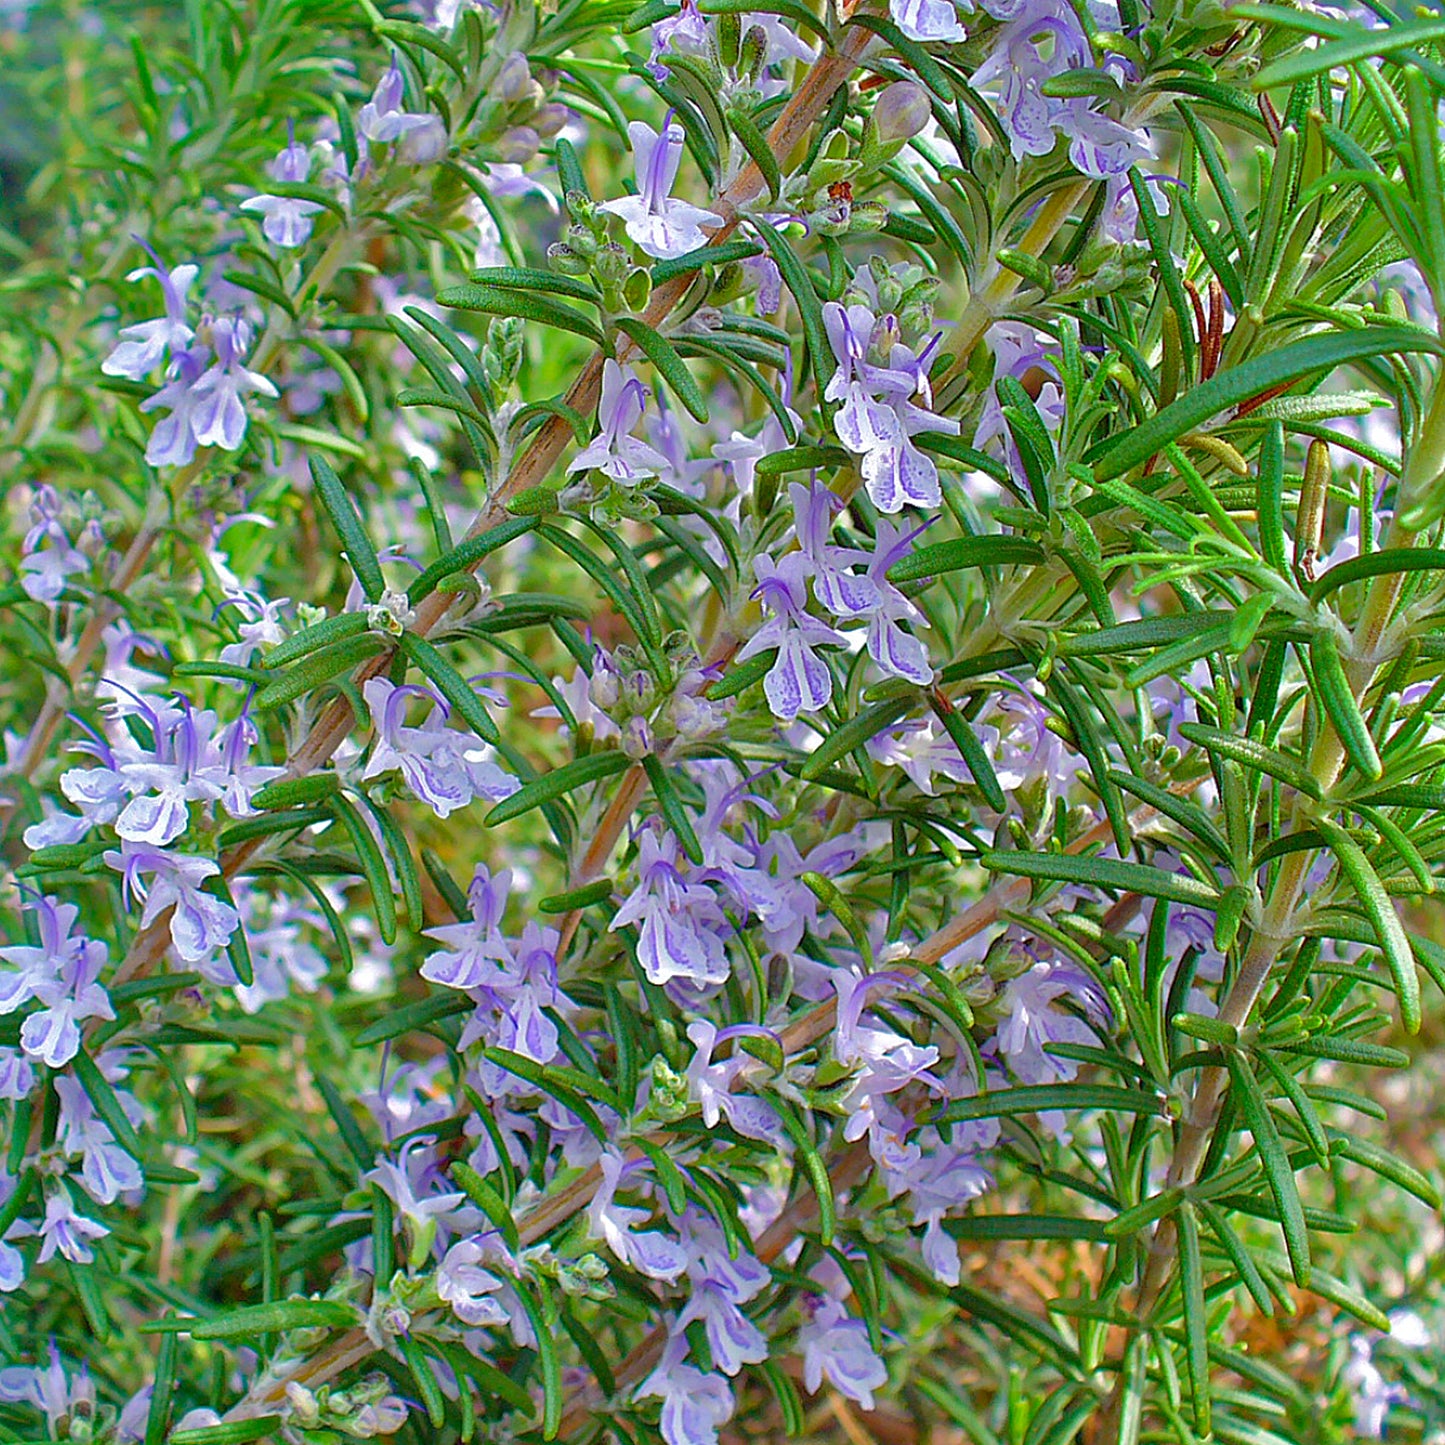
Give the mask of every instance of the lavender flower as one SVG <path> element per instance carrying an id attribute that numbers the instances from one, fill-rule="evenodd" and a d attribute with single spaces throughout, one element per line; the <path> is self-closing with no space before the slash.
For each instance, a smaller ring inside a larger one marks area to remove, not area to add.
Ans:
<path id="1" fill-rule="evenodd" d="M 45 1216 L 38 1230 L 41 1245 L 36 1260 L 37 1264 L 44 1264 L 58 1253 L 72 1264 L 89 1264 L 94 1258 L 91 1242 L 112 1232 L 105 1226 L 78 1213 L 68 1193 L 61 1186 L 47 1196 Z"/>
<path id="2" fill-rule="evenodd" d="M 906 38 L 925 43 L 957 43 L 967 38 L 967 31 L 959 21 L 953 0 L 890 0 L 890 15 Z M 960 0 L 966 13 L 973 11 L 971 0 Z"/>
<path id="3" fill-rule="evenodd" d="M 599 208 L 623 218 L 628 236 L 649 256 L 664 259 L 680 256 L 706 245 L 709 238 L 702 225 L 722 225 L 722 216 L 677 199 L 670 194 L 679 169 L 685 138 L 682 128 L 668 120 L 660 134 L 640 120 L 628 124 L 634 157 L 637 194 L 601 203 Z"/>
<path id="4" fill-rule="evenodd" d="M 679 978 L 702 988 L 721 984 L 728 978 L 729 968 L 723 946 L 724 915 L 712 890 L 703 884 L 688 881 L 680 871 L 678 842 L 671 833 L 650 831 L 642 834 L 638 864 L 638 886 L 615 913 L 609 931 L 639 923 L 638 960 L 651 983 L 662 985 Z"/>
<path id="5" fill-rule="evenodd" d="M 704 1122 L 711 1130 L 723 1115 L 738 1134 L 770 1144 L 781 1150 L 787 1147 L 787 1136 L 772 1108 L 760 1099 L 732 1094 L 733 1083 L 751 1061 L 748 1055 L 735 1051 L 731 1058 L 723 1062 L 714 1062 L 712 1056 L 718 1044 L 751 1034 L 774 1037 L 769 1031 L 748 1025 L 737 1025 L 718 1031 L 710 1021 L 699 1018 L 688 1025 L 687 1034 L 696 1051 L 687 1069 L 689 1092 L 700 1105 Z"/>
<path id="6" fill-rule="evenodd" d="M 161 284 L 165 305 L 164 317 L 122 328 L 122 339 L 102 364 L 101 369 L 107 375 L 122 377 L 134 381 L 143 381 L 168 352 L 175 356 L 189 346 L 194 333 L 186 321 L 186 294 L 200 272 L 195 264 L 182 264 L 168 271 L 151 252 L 156 264 L 134 270 L 128 274 L 127 280 L 134 282 L 146 277 L 155 277 Z"/>
<path id="7" fill-rule="evenodd" d="M 874 1391 L 888 1382 L 887 1369 L 870 1344 L 866 1323 L 850 1316 L 838 1300 L 830 1296 L 805 1304 L 805 1322 L 799 1332 L 798 1343 L 803 1355 L 803 1386 L 811 1393 L 818 1392 L 825 1376 L 842 1395 L 871 1411 L 874 1407 Z"/>
<path id="8" fill-rule="evenodd" d="M 275 246 L 288 249 L 302 246 L 311 235 L 314 216 L 324 209 L 319 203 L 298 198 L 261 194 L 247 200 L 239 207 L 242 211 L 261 215 L 263 235 Z M 269 164 L 268 171 L 274 180 L 287 184 L 300 184 L 306 182 L 310 169 L 310 151 L 295 141 L 293 128 L 289 143 Z"/>
<path id="9" fill-rule="evenodd" d="M 763 683 L 772 714 L 784 721 L 792 722 L 800 712 L 815 712 L 826 706 L 832 695 L 832 676 L 826 664 L 814 652 L 815 647 L 847 643 L 839 632 L 806 612 L 806 580 L 811 564 L 802 553 L 790 553 L 778 564 L 763 553 L 753 560 L 758 585 L 752 596 L 762 600 L 774 615 L 739 649 L 738 663 L 775 646 L 778 654 Z"/>
<path id="10" fill-rule="evenodd" d="M 657 1369 L 637 1389 L 637 1398 L 660 1397 L 663 1401 L 659 1425 L 666 1445 L 717 1445 L 719 1427 L 731 1418 L 734 1408 L 733 1393 L 726 1380 L 715 1374 L 706 1374 L 687 1364 L 687 1341 L 682 1335 L 673 1335 L 668 1341 Z"/>
<path id="11" fill-rule="evenodd" d="M 384 144 L 402 140 L 398 158 L 410 164 L 427 164 L 438 160 L 445 151 L 447 136 L 441 118 L 428 112 L 412 113 L 401 109 L 406 85 L 395 56 L 390 67 L 377 85 L 370 100 L 362 106 L 357 119 L 357 132 L 371 143 Z"/>
<path id="12" fill-rule="evenodd" d="M 28 597 L 51 605 L 58 600 L 69 576 L 88 570 L 90 561 L 72 543 L 69 535 L 59 521 L 60 502 L 54 488 L 47 484 L 37 488 L 31 504 L 32 525 L 22 541 L 21 584 Z"/>
<path id="13" fill-rule="evenodd" d="M 192 430 L 196 444 L 234 450 L 241 445 L 247 427 L 247 416 L 243 399 L 247 394 L 254 393 L 274 398 L 278 395 L 276 388 L 265 376 L 245 368 L 243 363 L 252 340 L 250 324 L 237 316 L 214 320 L 210 328 L 210 342 L 214 351 L 214 363 L 193 383 L 193 391 L 199 399 L 191 418 Z"/>
<path id="14" fill-rule="evenodd" d="M 934 508 L 941 500 L 936 466 L 910 439 L 925 430 L 957 434 L 958 423 L 917 406 L 909 399 L 921 390 L 928 401 L 925 356 L 917 355 L 900 341 L 895 317 L 877 317 L 863 304 L 845 307 L 833 301 L 823 308 L 824 325 L 838 366 L 824 393 L 825 400 L 841 403 L 833 419 L 835 433 L 843 447 L 863 458 L 861 468 L 870 498 L 881 511 L 892 514 L 909 504 Z"/>
<path id="15" fill-rule="evenodd" d="M 212 965 L 216 955 L 225 948 L 240 919 L 234 907 L 201 889 L 205 880 L 220 874 L 219 865 L 210 858 L 171 854 L 155 846 L 124 840 L 121 850 L 106 851 L 103 861 L 122 874 L 126 895 L 139 897 L 145 902 L 140 925 L 144 928 L 156 920 L 168 908 L 172 908 L 169 929 L 175 951 L 182 961 L 204 967 Z M 227 968 L 219 982 L 235 983 L 234 977 Z M 146 873 L 154 876 L 148 885 L 141 880 Z"/>
<path id="16" fill-rule="evenodd" d="M 598 431 L 595 437 L 568 465 L 568 473 L 596 469 L 617 482 L 630 484 L 659 475 L 667 469 L 667 460 L 647 443 L 630 435 L 644 413 L 648 391 L 630 370 L 609 358 L 604 364 L 601 394 L 597 411 Z"/>

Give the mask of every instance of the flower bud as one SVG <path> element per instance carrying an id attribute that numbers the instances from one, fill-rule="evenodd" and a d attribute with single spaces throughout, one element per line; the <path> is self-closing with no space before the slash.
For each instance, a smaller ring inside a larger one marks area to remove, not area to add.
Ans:
<path id="1" fill-rule="evenodd" d="M 362 1438 L 395 1434 L 407 1420 L 405 1404 L 397 1396 L 387 1396 L 373 1405 L 367 1405 L 359 1411 L 350 1423 L 350 1432 Z"/>
<path id="2" fill-rule="evenodd" d="M 865 201 L 852 204 L 848 227 L 849 233 L 866 233 L 879 230 L 886 224 L 888 217 L 887 208 L 881 203 L 873 201 Z"/>
<path id="3" fill-rule="evenodd" d="M 652 735 L 646 719 L 640 716 L 633 716 L 627 720 L 622 729 L 621 749 L 630 759 L 640 760 L 653 751 Z"/>
<path id="4" fill-rule="evenodd" d="M 598 251 L 595 263 L 595 268 L 598 279 L 604 284 L 619 285 L 626 278 L 630 265 L 626 250 L 620 245 L 612 241 Z"/>
<path id="5" fill-rule="evenodd" d="M 542 106 L 531 118 L 530 125 L 543 138 L 550 138 L 558 134 L 567 125 L 571 114 L 567 107 L 561 104 L 553 103 Z"/>
<path id="6" fill-rule="evenodd" d="M 610 668 L 599 665 L 588 682 L 588 697 L 593 706 L 605 713 L 609 713 L 618 706 L 621 696 L 621 683 L 617 673 Z"/>
<path id="7" fill-rule="evenodd" d="M 286 1382 L 285 1393 L 290 1409 L 291 1420 L 303 1428 L 314 1427 L 320 1421 L 320 1410 L 315 1394 L 297 1381 Z"/>
<path id="8" fill-rule="evenodd" d="M 928 98 L 921 87 L 909 81 L 898 81 L 884 88 L 875 104 L 872 118 L 879 143 L 885 145 L 906 141 L 920 133 L 928 124 L 931 114 Z"/>
<path id="9" fill-rule="evenodd" d="M 598 250 L 598 241 L 590 228 L 581 224 L 576 224 L 569 227 L 565 235 L 565 244 L 589 263 L 595 258 Z"/>
<path id="10" fill-rule="evenodd" d="M 499 161 L 511 164 L 524 164 L 536 155 L 540 147 L 541 139 L 536 130 L 529 126 L 524 125 L 514 127 L 503 134 L 496 143 L 496 154 Z"/>
<path id="11" fill-rule="evenodd" d="M 738 74 L 746 79 L 751 85 L 756 86 L 763 69 L 767 62 L 768 48 L 767 36 L 761 27 L 755 25 L 748 28 L 743 38 L 737 68 Z"/>
<path id="12" fill-rule="evenodd" d="M 496 80 L 493 93 L 496 98 L 509 105 L 527 98 L 531 93 L 533 83 L 526 56 L 521 51 L 514 51 L 504 59 Z"/>

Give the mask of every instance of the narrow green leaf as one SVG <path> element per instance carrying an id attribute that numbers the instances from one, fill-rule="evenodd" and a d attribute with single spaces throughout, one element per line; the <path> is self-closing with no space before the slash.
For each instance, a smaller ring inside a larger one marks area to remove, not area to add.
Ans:
<path id="1" fill-rule="evenodd" d="M 1058 1084 L 1054 1085 L 1030 1085 L 990 1091 L 950 1102 L 932 1117 L 935 1123 L 951 1123 L 1056 1110 L 1108 1111 L 1147 1115 L 1159 1115 L 1163 1104 L 1156 1094 L 1111 1085 Z"/>
<path id="2" fill-rule="evenodd" d="M 1233 1096 L 1253 1137 L 1275 1205 L 1278 1210 L 1294 1279 L 1301 1288 L 1309 1288 L 1312 1279 L 1307 1228 L 1292 1166 L 1281 1142 L 1267 1103 L 1247 1063 L 1236 1051 L 1226 1051 L 1226 1060 L 1233 1086 Z"/>
<path id="3" fill-rule="evenodd" d="M 387 945 L 394 943 L 397 935 L 397 918 L 391 882 L 379 847 L 355 806 L 339 792 L 331 799 L 330 806 L 347 831 L 371 893 L 379 936 Z"/>
<path id="4" fill-rule="evenodd" d="M 331 617 L 301 630 L 270 649 L 261 656 L 261 665 L 267 669 L 275 669 L 328 645 L 367 631 L 368 622 L 364 612 L 350 612 Z"/>
<path id="5" fill-rule="evenodd" d="M 263 1333 L 315 1328 L 344 1329 L 360 1324 L 361 1316 L 354 1306 L 339 1301 L 299 1298 L 292 1299 L 238 1308 L 217 1319 L 187 1321 L 187 1332 L 196 1340 L 216 1340 L 255 1336 Z"/>
<path id="6" fill-rule="evenodd" d="M 523 291 L 539 291 L 550 292 L 599 306 L 602 297 L 595 287 L 583 280 L 544 269 L 516 267 L 485 267 L 471 271 L 470 280 L 476 283 Z"/>
<path id="7" fill-rule="evenodd" d="M 358 1032 L 352 1042 L 359 1048 L 366 1047 L 422 1029 L 443 1018 L 469 1011 L 474 1007 L 465 996 L 440 994 L 387 1011 L 382 1017 Z"/>
<path id="8" fill-rule="evenodd" d="M 690 817 L 662 760 L 653 754 L 648 754 L 641 761 L 663 817 L 688 858 L 695 866 L 703 867 L 704 856 Z"/>
<path id="9" fill-rule="evenodd" d="M 164 1334 L 161 1339 L 157 1355 L 157 1365 L 147 1412 L 143 1445 L 163 1445 L 172 1413 L 172 1399 L 179 1343 L 177 1334 Z"/>
<path id="10" fill-rule="evenodd" d="M 1195 1205 L 1238 1274 L 1258 1309 L 1266 1316 L 1274 1313 L 1274 1299 L 1250 1252 L 1230 1225 L 1224 1213 L 1208 1201 L 1198 1200 Z"/>
<path id="11" fill-rule="evenodd" d="M 1188 740 L 1241 764 L 1246 768 L 1262 772 L 1283 782 L 1315 801 L 1320 801 L 1323 793 L 1319 783 L 1299 760 L 1245 737 L 1241 737 L 1199 724 L 1183 723 L 1179 727 L 1180 734 Z"/>
<path id="12" fill-rule="evenodd" d="M 615 325 L 639 347 L 687 411 L 699 422 L 706 424 L 709 419 L 707 403 L 700 387 L 671 341 L 636 317 L 624 316 L 616 318 Z"/>
<path id="13" fill-rule="evenodd" d="M 1310 592 L 1310 602 L 1317 604 L 1338 589 L 1355 582 L 1378 576 L 1423 571 L 1445 570 L 1445 550 L 1434 548 L 1395 547 L 1377 550 L 1357 556 L 1328 569 L 1316 581 Z"/>
<path id="14" fill-rule="evenodd" d="M 1016 564 L 1039 565 L 1046 559 L 1043 549 L 1036 543 L 1026 538 L 995 534 L 966 537 L 918 548 L 888 569 L 888 579 L 896 584 L 935 576 L 965 568 Z"/>
<path id="15" fill-rule="evenodd" d="M 487 743 L 496 744 L 501 740 L 500 733 L 475 690 L 439 651 L 433 644 L 415 633 L 407 632 L 400 639 L 401 648 L 410 660 L 437 688 L 477 736 Z"/>
<path id="16" fill-rule="evenodd" d="M 1223 371 L 1190 390 L 1155 416 L 1106 443 L 1094 462 L 1095 478 L 1102 482 L 1124 475 L 1188 432 L 1201 429 L 1216 416 L 1272 388 L 1296 381 L 1315 372 L 1328 372 L 1351 363 L 1397 352 L 1441 352 L 1440 343 L 1421 331 L 1399 327 L 1367 327 L 1347 332 L 1333 332 L 1294 342 Z"/>
<path id="17" fill-rule="evenodd" d="M 385 585 L 376 550 L 366 533 L 359 514 L 333 467 L 323 456 L 315 455 L 310 460 L 310 468 L 317 494 L 326 510 L 347 554 L 351 566 L 368 599 L 375 603 L 381 598 Z"/>
<path id="18" fill-rule="evenodd" d="M 764 133 L 748 113 L 740 105 L 726 108 L 725 117 L 731 130 L 761 173 L 768 189 L 771 200 L 776 202 L 780 196 L 782 185 L 781 169 Z"/>
<path id="19" fill-rule="evenodd" d="M 264 1415 L 185 1430 L 173 1430 L 166 1439 L 168 1445 L 243 1445 L 247 1442 L 276 1434 L 282 1426 L 282 1417 L 278 1415 Z"/>
<path id="20" fill-rule="evenodd" d="M 446 578 L 459 573 L 469 573 L 490 553 L 532 530 L 537 524 L 536 517 L 523 517 L 504 522 L 478 535 L 466 538 L 458 545 L 425 569 L 415 578 L 408 589 L 408 602 L 415 607 Z"/>
<path id="21" fill-rule="evenodd" d="M 1209 1324 L 1206 1313 L 1204 1284 L 1198 1226 L 1192 1206 L 1187 1205 L 1179 1211 L 1176 1221 L 1179 1254 L 1179 1277 L 1182 1301 L 1187 1363 L 1194 1423 L 1201 1436 L 1207 1437 L 1211 1429 L 1211 1395 L 1209 1359 Z"/>
<path id="22" fill-rule="evenodd" d="M 434 1429 L 439 1429 L 445 1424 L 445 1401 L 431 1365 L 416 1338 L 409 1333 L 400 1336 L 398 1341 L 409 1372 L 416 1383 L 419 1395 L 428 1420 Z"/>
<path id="23" fill-rule="evenodd" d="M 1314 635 L 1310 645 L 1310 655 L 1318 699 L 1353 765 L 1366 779 L 1374 783 L 1382 776 L 1383 766 L 1367 723 L 1347 679 L 1333 627 L 1328 623 Z"/>
<path id="24" fill-rule="evenodd" d="M 1152 897 L 1212 910 L 1219 900 L 1216 891 L 1193 877 L 1126 861 L 1083 855 L 998 850 L 985 853 L 980 860 L 985 869 L 1024 877 L 1079 884 Z"/>
<path id="25" fill-rule="evenodd" d="M 831 378 L 832 366 L 832 352 L 826 336 L 820 303 L 806 269 L 788 242 L 776 228 L 760 217 L 752 217 L 751 222 L 763 240 L 778 267 L 784 283 L 796 302 L 803 327 L 809 356 L 819 395 L 823 392 Z"/>
<path id="26" fill-rule="evenodd" d="M 500 316 L 516 317 L 576 334 L 597 345 L 602 345 L 603 335 L 597 324 L 581 310 L 542 294 L 473 283 L 446 288 L 438 294 L 437 301 L 442 306 Z"/>
<path id="27" fill-rule="evenodd" d="M 1441 1196 L 1434 1183 L 1418 1170 L 1389 1151 L 1361 1135 L 1335 1133 L 1330 1147 L 1332 1153 L 1370 1170 L 1393 1183 L 1418 1199 L 1433 1211 L 1441 1209 Z"/>
<path id="28" fill-rule="evenodd" d="M 619 750 L 611 749 L 586 755 L 545 773 L 493 807 L 484 820 L 489 827 L 508 821 L 546 803 L 551 802 L 579 788 L 622 772 L 632 765 L 632 760 Z"/>
<path id="29" fill-rule="evenodd" d="M 1421 1002 L 1418 972 L 1408 939 L 1393 902 L 1362 848 L 1346 830 L 1331 820 L 1319 816 L 1315 824 L 1328 841 L 1374 929 L 1394 981 L 1403 1026 L 1410 1033 L 1418 1032 L 1421 1024 Z"/>
<path id="30" fill-rule="evenodd" d="M 314 690 L 338 675 L 354 671 L 360 664 L 383 650 L 387 644 L 379 635 L 364 635 L 343 639 L 310 653 L 256 694 L 252 702 L 253 711 L 265 712 L 290 702 Z"/>
<path id="31" fill-rule="evenodd" d="M 111 1085 L 85 1049 L 81 1048 L 74 1057 L 71 1067 L 98 1114 L 114 1136 L 116 1141 L 133 1159 L 140 1161 L 143 1153 L 140 1141 Z"/>

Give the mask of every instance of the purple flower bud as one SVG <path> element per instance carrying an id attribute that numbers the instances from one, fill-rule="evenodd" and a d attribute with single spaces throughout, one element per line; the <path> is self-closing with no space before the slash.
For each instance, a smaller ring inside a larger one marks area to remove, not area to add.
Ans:
<path id="1" fill-rule="evenodd" d="M 905 141 L 920 133 L 927 125 L 931 116 L 931 109 L 926 94 L 920 86 L 908 81 L 898 81 L 886 87 L 878 97 L 873 112 L 873 120 L 879 142 L 886 145 Z"/>

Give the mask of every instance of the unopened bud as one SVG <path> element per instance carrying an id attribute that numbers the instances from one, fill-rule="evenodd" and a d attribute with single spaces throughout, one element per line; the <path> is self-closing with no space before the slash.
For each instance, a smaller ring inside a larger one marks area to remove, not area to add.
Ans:
<path id="1" fill-rule="evenodd" d="M 497 98 L 510 105 L 527 98 L 531 93 L 533 83 L 526 56 L 515 50 L 504 59 L 495 84 L 494 94 Z"/>
<path id="2" fill-rule="evenodd" d="M 297 1381 L 288 1381 L 285 1386 L 285 1393 L 290 1409 L 292 1421 L 303 1428 L 311 1428 L 320 1421 L 320 1411 L 315 1394 Z"/>
<path id="3" fill-rule="evenodd" d="M 888 209 L 881 202 L 866 201 L 852 204 L 847 230 L 852 234 L 879 231 L 888 221 Z"/>
<path id="4" fill-rule="evenodd" d="M 619 285 L 626 278 L 630 265 L 627 253 L 621 245 L 614 242 L 606 245 L 599 250 L 594 264 L 598 279 L 604 284 Z"/>
<path id="5" fill-rule="evenodd" d="M 927 125 L 931 116 L 931 109 L 927 96 L 921 87 L 909 81 L 898 81 L 884 88 L 875 104 L 872 118 L 879 143 L 885 145 L 903 142 L 919 134 Z"/>
<path id="6" fill-rule="evenodd" d="M 528 125 L 514 127 L 503 134 L 496 143 L 496 156 L 501 162 L 511 164 L 524 164 L 535 156 L 540 148 L 541 138 L 536 130 Z"/>
<path id="7" fill-rule="evenodd" d="M 628 719 L 622 729 L 621 749 L 630 759 L 641 760 L 654 750 L 651 730 L 645 718 L 637 715 Z"/>
<path id="8" fill-rule="evenodd" d="M 542 106 L 532 117 L 530 123 L 533 129 L 543 138 L 550 138 L 558 134 L 568 122 L 571 114 L 565 105 L 553 103 Z"/>

